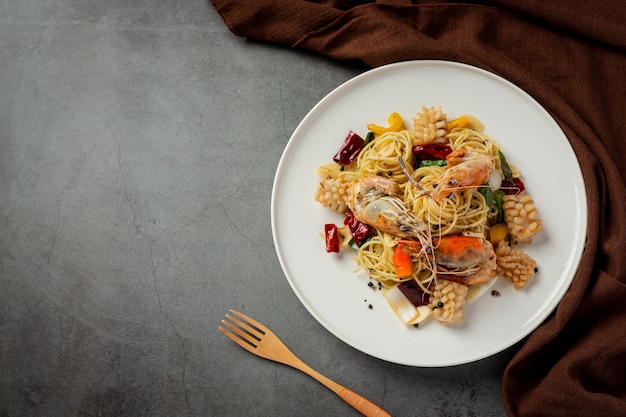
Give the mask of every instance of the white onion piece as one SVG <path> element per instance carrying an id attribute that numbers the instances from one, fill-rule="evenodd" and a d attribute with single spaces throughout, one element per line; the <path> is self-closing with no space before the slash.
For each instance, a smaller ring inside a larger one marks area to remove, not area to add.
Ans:
<path id="1" fill-rule="evenodd" d="M 492 171 L 489 176 L 489 180 L 488 182 L 491 188 L 495 190 L 497 190 L 501 187 L 503 180 L 503 176 L 501 172 L 497 171 Z"/>
<path id="2" fill-rule="evenodd" d="M 426 319 L 429 314 L 429 310 L 426 305 L 415 307 L 406 297 L 397 285 L 390 288 L 383 289 L 382 293 L 392 310 L 403 324 L 407 325 L 419 323 Z"/>

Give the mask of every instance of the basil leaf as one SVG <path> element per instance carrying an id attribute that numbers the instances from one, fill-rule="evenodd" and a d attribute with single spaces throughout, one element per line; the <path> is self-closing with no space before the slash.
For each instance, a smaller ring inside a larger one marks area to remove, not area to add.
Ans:
<path id="1" fill-rule="evenodd" d="M 493 210 L 494 206 L 494 193 L 491 187 L 481 187 L 479 190 L 480 194 L 485 198 L 487 205 L 490 211 Z"/>
<path id="2" fill-rule="evenodd" d="M 446 166 L 447 164 L 446 160 L 421 160 L 419 164 L 420 169 L 421 167 L 440 166 Z"/>
<path id="3" fill-rule="evenodd" d="M 500 190 L 496 190 L 494 194 L 494 198 L 498 214 L 498 218 L 497 222 L 499 223 L 503 223 L 504 221 L 503 200 L 503 196 L 505 195 L 504 191 Z"/>

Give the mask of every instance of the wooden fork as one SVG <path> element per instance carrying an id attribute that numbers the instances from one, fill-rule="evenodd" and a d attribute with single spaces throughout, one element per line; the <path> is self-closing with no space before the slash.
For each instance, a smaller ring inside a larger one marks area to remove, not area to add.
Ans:
<path id="1" fill-rule="evenodd" d="M 371 417 L 392 416 L 384 410 L 365 398 L 333 381 L 314 370 L 307 365 L 293 353 L 289 349 L 271 330 L 243 314 L 232 309 L 228 311 L 235 316 L 225 315 L 230 322 L 222 319 L 222 323 L 232 331 L 218 325 L 219 330 L 240 346 L 252 353 L 260 357 L 288 365 L 309 375 L 337 394 L 342 399 L 364 415 Z"/>

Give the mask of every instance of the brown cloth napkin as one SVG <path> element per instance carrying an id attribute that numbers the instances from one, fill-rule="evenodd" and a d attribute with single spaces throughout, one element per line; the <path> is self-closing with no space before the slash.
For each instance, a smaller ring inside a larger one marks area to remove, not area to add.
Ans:
<path id="1" fill-rule="evenodd" d="M 573 146 L 582 168 L 588 195 L 588 220 L 587 241 L 579 269 L 569 290 L 553 314 L 525 340 L 506 368 L 502 380 L 503 402 L 510 416 L 626 416 L 626 138 L 626 4 L 621 0 L 590 1 L 584 0 L 543 0 L 443 1 L 257 0 L 253 1 L 211 0 L 230 30 L 238 36 L 309 50 L 336 59 L 361 62 L 370 67 L 406 60 L 437 59 L 457 61 L 486 69 L 518 85 L 543 105 L 561 126 Z"/>

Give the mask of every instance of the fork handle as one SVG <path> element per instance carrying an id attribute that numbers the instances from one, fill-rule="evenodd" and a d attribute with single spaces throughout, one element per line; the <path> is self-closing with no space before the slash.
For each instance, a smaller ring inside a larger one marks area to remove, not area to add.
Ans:
<path id="1" fill-rule="evenodd" d="M 367 417 L 391 417 L 391 415 L 383 409 L 367 399 L 351 390 L 337 383 L 316 371 L 307 365 L 294 355 L 293 357 L 294 361 L 289 364 L 312 377 L 325 386 L 334 392 L 347 403 Z"/>
<path id="2" fill-rule="evenodd" d="M 335 393 L 342 399 L 364 415 L 370 417 L 391 417 L 390 414 L 370 401 L 346 387 L 340 386 L 339 390 Z"/>

